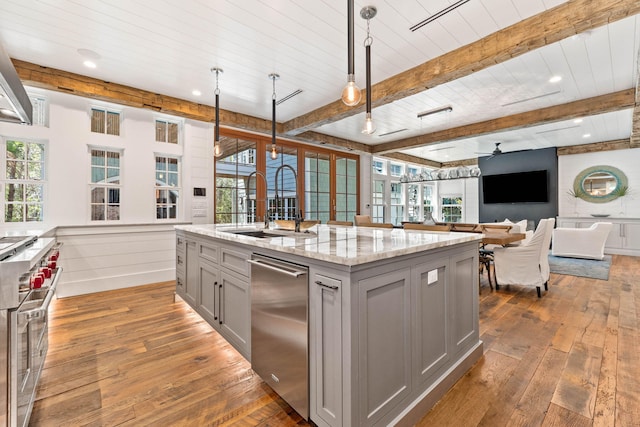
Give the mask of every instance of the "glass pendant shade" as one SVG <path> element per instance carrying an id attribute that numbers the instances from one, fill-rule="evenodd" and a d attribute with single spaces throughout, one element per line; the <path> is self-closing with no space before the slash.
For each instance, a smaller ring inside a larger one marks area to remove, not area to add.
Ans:
<path id="1" fill-rule="evenodd" d="M 363 134 L 372 134 L 375 132 L 376 128 L 371 116 L 371 113 L 367 113 L 365 123 L 363 128 L 362 131 Z"/>
<path id="2" fill-rule="evenodd" d="M 220 141 L 216 141 L 214 145 L 214 155 L 215 157 L 219 157 L 223 154 L 223 150 L 219 142 Z"/>
<path id="3" fill-rule="evenodd" d="M 355 84 L 355 75 L 349 75 L 347 84 L 343 89 L 341 98 L 344 104 L 348 106 L 355 106 L 359 104 L 361 100 L 361 92 L 360 88 Z"/>
<path id="4" fill-rule="evenodd" d="M 270 157 L 272 158 L 270 159 L 276 160 L 278 155 L 276 145 L 274 144 L 272 144 Z"/>

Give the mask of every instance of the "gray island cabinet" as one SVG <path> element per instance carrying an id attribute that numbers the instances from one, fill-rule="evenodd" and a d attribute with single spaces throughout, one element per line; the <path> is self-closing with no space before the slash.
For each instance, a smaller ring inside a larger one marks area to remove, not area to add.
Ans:
<path id="1" fill-rule="evenodd" d="M 250 361 L 250 272 L 247 261 L 254 253 L 307 266 L 309 270 L 309 353 L 310 419 L 319 426 L 361 426 L 412 425 L 482 356 L 482 344 L 479 338 L 478 287 L 478 234 L 416 231 L 318 225 L 309 233 L 268 231 L 279 236 L 263 238 L 242 236 L 227 232 L 238 229 L 227 226 L 177 226 L 176 292 Z"/>

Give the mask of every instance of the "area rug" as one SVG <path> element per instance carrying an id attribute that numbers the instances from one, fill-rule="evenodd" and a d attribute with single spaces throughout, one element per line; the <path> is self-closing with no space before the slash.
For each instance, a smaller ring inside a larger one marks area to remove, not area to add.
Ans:
<path id="1" fill-rule="evenodd" d="M 549 254 L 548 258 L 551 272 L 558 274 L 578 276 L 603 280 L 608 280 L 610 266 L 611 266 L 612 255 L 605 255 L 603 260 L 592 260 L 575 258 L 557 257 Z"/>

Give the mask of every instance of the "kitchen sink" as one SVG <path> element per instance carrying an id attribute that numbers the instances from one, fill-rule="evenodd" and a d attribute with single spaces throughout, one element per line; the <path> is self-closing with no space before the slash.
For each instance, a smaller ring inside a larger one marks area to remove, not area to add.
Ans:
<path id="1" fill-rule="evenodd" d="M 266 232 L 263 230 L 231 230 L 229 231 L 225 231 L 233 234 L 246 236 L 259 238 L 278 237 L 282 237 L 282 235 L 273 233 Z"/>

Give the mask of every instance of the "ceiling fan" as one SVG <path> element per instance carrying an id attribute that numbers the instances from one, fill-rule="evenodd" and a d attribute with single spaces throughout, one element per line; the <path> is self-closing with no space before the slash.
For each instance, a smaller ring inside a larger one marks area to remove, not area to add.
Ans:
<path id="1" fill-rule="evenodd" d="M 476 154 L 479 154 L 490 155 L 487 160 L 488 160 L 496 156 L 503 154 L 503 153 L 499 147 L 501 144 L 501 142 L 496 142 L 495 145 L 495 149 L 491 152 L 490 153 L 486 152 L 476 152 Z"/>

